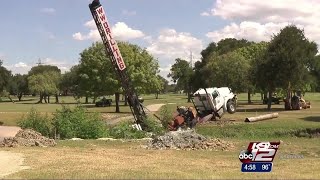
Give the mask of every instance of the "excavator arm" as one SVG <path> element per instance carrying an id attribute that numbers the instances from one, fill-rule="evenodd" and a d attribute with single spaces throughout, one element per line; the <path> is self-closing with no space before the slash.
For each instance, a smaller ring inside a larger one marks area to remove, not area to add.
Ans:
<path id="1" fill-rule="evenodd" d="M 107 19 L 106 14 L 99 0 L 94 0 L 89 6 L 91 12 L 99 32 L 107 54 L 110 58 L 112 64 L 127 98 L 130 108 L 135 120 L 135 122 L 138 128 L 144 129 L 146 126 L 144 123 L 146 118 L 146 114 L 143 106 L 140 102 L 133 86 L 129 75 L 128 74 L 126 65 L 123 59 L 119 49 L 116 41 L 113 36 L 112 31 Z"/>

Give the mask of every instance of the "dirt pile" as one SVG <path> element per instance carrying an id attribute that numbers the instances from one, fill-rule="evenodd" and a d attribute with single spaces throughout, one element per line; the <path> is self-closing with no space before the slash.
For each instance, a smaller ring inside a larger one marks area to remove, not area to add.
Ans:
<path id="1" fill-rule="evenodd" d="M 26 130 L 21 130 L 12 138 L 4 138 L 2 142 L 0 142 L 0 147 L 9 147 L 28 146 L 26 147 L 35 146 L 44 147 L 51 146 L 55 146 L 56 144 L 55 140 L 47 138 L 41 135 L 41 133 L 39 133 L 33 130 L 29 129 L 24 129 Z"/>
<path id="2" fill-rule="evenodd" d="M 148 144 L 147 149 L 171 149 L 192 150 L 219 150 L 226 151 L 230 149 L 235 148 L 234 147 L 231 143 L 217 139 L 210 139 L 203 136 L 199 134 L 192 130 L 186 130 L 184 131 L 173 131 L 169 132 L 162 136 L 159 136 L 155 138 Z"/>

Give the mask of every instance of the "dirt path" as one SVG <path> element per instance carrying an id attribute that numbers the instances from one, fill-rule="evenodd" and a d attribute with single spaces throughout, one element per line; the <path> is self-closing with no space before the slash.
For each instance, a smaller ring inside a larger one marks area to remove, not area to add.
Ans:
<path id="1" fill-rule="evenodd" d="M 166 105 L 164 104 L 153 104 L 146 106 L 146 107 L 149 111 L 154 112 L 158 111 L 163 105 Z"/>
<path id="2" fill-rule="evenodd" d="M 122 121 L 127 120 L 133 119 L 133 116 L 132 115 L 128 115 L 128 116 L 117 117 L 111 118 L 107 120 L 107 124 L 111 124 L 110 125 L 118 123 Z M 147 108 L 146 112 L 147 114 L 154 112 L 156 112 L 164 105 L 166 104 L 152 104 L 145 107 Z M 106 117 L 108 116 L 106 115 L 105 115 Z"/>
<path id="3" fill-rule="evenodd" d="M 22 154 L 15 153 L 4 151 L 0 151 L 0 178 L 3 178 L 8 175 L 11 174 L 15 173 L 21 170 L 27 169 L 30 167 L 26 166 L 23 166 L 23 163 L 24 159 Z"/>
<path id="4" fill-rule="evenodd" d="M 24 166 L 23 167 L 23 163 L 24 159 L 22 155 L 23 154 L 14 153 L 6 151 L 0 151 L 0 178 L 2 178 L 8 175 L 19 171 L 25 169 L 29 168 Z M 21 128 L 20 127 L 8 126 L 0 126 L 0 142 L 4 139 L 2 138 L 10 137 L 14 137 Z"/>
<path id="5" fill-rule="evenodd" d="M 14 137 L 21 128 L 20 127 L 12 126 L 0 126 L 0 142 L 4 139 L 2 138 L 9 137 Z"/>

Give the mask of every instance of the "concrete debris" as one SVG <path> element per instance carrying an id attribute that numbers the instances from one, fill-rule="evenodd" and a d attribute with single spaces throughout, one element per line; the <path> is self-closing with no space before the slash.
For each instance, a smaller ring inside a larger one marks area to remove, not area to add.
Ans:
<path id="1" fill-rule="evenodd" d="M 98 138 L 97 140 L 110 141 L 116 141 L 118 139 L 110 138 Z"/>
<path id="2" fill-rule="evenodd" d="M 69 140 L 76 141 L 82 140 L 84 139 L 78 138 L 72 138 Z"/>
<path id="3" fill-rule="evenodd" d="M 14 136 L 16 137 L 4 138 L 2 142 L 0 142 L 0 147 L 15 147 L 24 146 L 28 147 L 33 146 L 45 147 L 50 146 L 55 146 L 56 144 L 55 140 L 54 139 L 50 139 L 43 136 L 39 133 L 33 130 L 29 129 L 24 129 L 26 130 L 21 130 Z"/>
<path id="4" fill-rule="evenodd" d="M 147 145 L 147 149 L 167 149 L 188 150 L 216 150 L 227 151 L 234 148 L 233 144 L 230 143 L 216 138 L 214 139 L 210 139 L 198 134 L 193 130 L 186 130 L 182 131 L 173 131 L 169 132 L 162 136 L 159 136 L 155 138 Z"/>

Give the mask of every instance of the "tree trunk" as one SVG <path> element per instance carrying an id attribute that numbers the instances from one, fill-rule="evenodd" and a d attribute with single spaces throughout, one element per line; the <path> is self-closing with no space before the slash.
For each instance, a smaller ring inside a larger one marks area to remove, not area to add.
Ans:
<path id="1" fill-rule="evenodd" d="M 156 99 L 160 98 L 159 97 L 159 92 L 157 92 L 156 95 Z"/>
<path id="2" fill-rule="evenodd" d="M 251 104 L 252 103 L 251 98 L 251 89 L 249 89 L 248 92 L 248 104 Z"/>
<path id="3" fill-rule="evenodd" d="M 48 95 L 47 97 L 48 101 L 47 99 L 48 103 L 50 103 L 50 95 Z"/>
<path id="4" fill-rule="evenodd" d="M 124 95 L 124 100 L 125 104 L 123 105 L 128 106 L 128 100 L 126 95 Z"/>
<path id="5" fill-rule="evenodd" d="M 18 93 L 18 100 L 21 101 L 23 94 L 24 93 Z"/>
<path id="6" fill-rule="evenodd" d="M 43 97 L 44 97 L 43 93 L 40 93 L 40 100 L 36 103 L 43 103 Z"/>
<path id="7" fill-rule="evenodd" d="M 43 98 L 45 102 L 46 104 L 47 102 L 47 95 L 45 94 L 44 93 Z"/>
<path id="8" fill-rule="evenodd" d="M 188 93 L 187 92 L 188 96 L 188 103 L 191 102 L 191 91 L 190 93 L 191 89 L 189 86 Z"/>
<path id="9" fill-rule="evenodd" d="M 97 97 L 95 95 L 93 99 L 93 104 L 95 104 Z"/>
<path id="10" fill-rule="evenodd" d="M 67 96 L 68 94 L 68 90 L 67 88 L 64 92 L 64 96 Z"/>
<path id="11" fill-rule="evenodd" d="M 9 100 L 13 103 L 15 103 L 13 99 L 12 99 L 10 95 L 8 95 Z"/>
<path id="12" fill-rule="evenodd" d="M 86 95 L 85 100 L 85 104 L 86 104 L 90 103 L 88 101 L 88 95 Z"/>
<path id="13" fill-rule="evenodd" d="M 268 103 L 268 110 L 270 111 L 271 110 L 272 96 L 272 92 L 273 91 L 269 90 L 269 94 Z"/>
<path id="14" fill-rule="evenodd" d="M 116 109 L 116 113 L 120 113 L 119 102 L 120 97 L 120 93 L 116 92 L 118 93 L 115 93 Z"/>
<path id="15" fill-rule="evenodd" d="M 55 103 L 59 103 L 59 98 L 58 93 L 55 95 L 56 101 Z"/>
<path id="16" fill-rule="evenodd" d="M 264 98 L 264 95 L 261 91 L 260 96 L 261 94 L 261 100 L 265 99 Z"/>
<path id="17" fill-rule="evenodd" d="M 285 110 L 291 110 L 292 109 L 291 102 L 292 94 L 291 87 L 291 83 L 289 82 L 287 91 L 287 95 L 285 103 Z"/>

